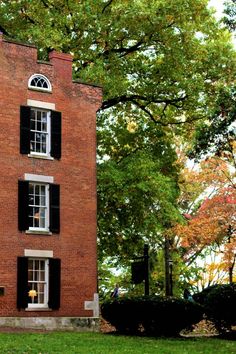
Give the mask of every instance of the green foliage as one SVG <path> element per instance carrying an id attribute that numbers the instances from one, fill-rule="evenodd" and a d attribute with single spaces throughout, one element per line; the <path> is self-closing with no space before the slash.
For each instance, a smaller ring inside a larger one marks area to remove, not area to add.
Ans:
<path id="1" fill-rule="evenodd" d="M 160 172 L 164 162 L 154 158 L 150 153 L 139 151 L 116 164 L 112 161 L 107 161 L 98 166 L 98 202 L 99 216 L 98 223 L 99 233 L 100 257 L 107 253 L 113 256 L 119 254 L 126 255 L 129 260 L 136 254 L 141 252 L 145 239 L 149 239 L 150 245 L 155 245 L 167 223 L 176 222 L 180 217 L 176 205 L 176 201 L 178 194 L 178 187 L 174 179 Z"/>
<path id="2" fill-rule="evenodd" d="M 208 9 L 206 0 L 153 0 L 148 2 L 132 0 L 128 1 L 120 0 L 115 1 L 91 0 L 74 1 L 56 0 L 7 1 L 2 0 L 0 4 L 0 21 L 2 30 L 8 35 L 14 38 L 35 43 L 40 49 L 41 57 L 46 58 L 47 52 L 53 48 L 59 51 L 74 53 L 74 76 L 87 81 L 98 82 L 104 86 L 104 96 L 103 109 L 112 108 L 114 116 L 124 119 L 124 114 L 135 119 L 142 117 L 153 121 L 160 126 L 167 126 L 171 123 L 178 125 L 183 119 L 189 122 L 204 117 L 206 104 L 212 102 L 216 81 L 226 81 L 235 65 L 232 59 L 234 55 L 228 33 L 218 25 Z"/>
<path id="3" fill-rule="evenodd" d="M 189 157 L 201 157 L 207 154 L 216 154 L 220 156 L 226 152 L 231 155 L 233 152 L 232 142 L 236 140 L 236 130 L 233 124 L 236 119 L 236 110 L 235 106 L 236 96 L 235 86 L 230 86 L 226 87 L 220 87 L 217 97 L 215 109 L 212 109 L 208 116 L 208 120 L 200 123 L 196 127 L 194 143 L 191 152 L 189 153 Z"/>
<path id="4" fill-rule="evenodd" d="M 107 301 L 102 304 L 101 309 L 102 316 L 114 326 L 119 332 L 123 333 L 138 334 L 142 329 L 146 335 L 159 336 L 179 336 L 180 331 L 197 323 L 202 319 L 203 311 L 201 306 L 193 302 L 181 299 L 173 298 L 164 298 L 155 296 L 147 297 L 143 297 L 121 298 L 114 301 Z"/>
<path id="5" fill-rule="evenodd" d="M 194 300 L 203 305 L 207 318 L 212 321 L 219 332 L 221 333 L 231 329 L 231 326 L 236 324 L 236 310 L 235 306 L 236 300 L 236 283 L 231 283 L 233 284 L 216 285 L 209 287 L 205 289 L 200 293 L 193 295 Z"/>
<path id="6" fill-rule="evenodd" d="M 223 20 L 224 20 L 224 22 L 228 27 L 231 31 L 235 31 L 236 25 L 236 1 L 234 0 L 228 0 L 224 2 L 225 6 L 224 12 L 225 16 Z"/>

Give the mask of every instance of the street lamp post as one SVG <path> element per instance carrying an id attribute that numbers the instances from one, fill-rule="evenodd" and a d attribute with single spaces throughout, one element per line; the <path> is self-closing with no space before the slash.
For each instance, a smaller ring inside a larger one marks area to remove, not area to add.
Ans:
<path id="1" fill-rule="evenodd" d="M 235 263 L 235 259 L 236 255 L 234 255 L 233 260 L 229 266 L 229 283 L 233 283 L 233 271 Z M 228 230 L 228 242 L 230 245 L 231 241 L 231 237 L 233 233 L 233 230 L 231 225 L 229 225 Z"/>
<path id="2" fill-rule="evenodd" d="M 170 283 L 170 296 L 173 296 L 173 260 L 169 259 L 169 267 Z"/>
<path id="3" fill-rule="evenodd" d="M 173 262 L 170 255 L 170 244 L 168 236 L 166 236 L 165 239 L 165 292 L 166 296 L 173 296 Z"/>

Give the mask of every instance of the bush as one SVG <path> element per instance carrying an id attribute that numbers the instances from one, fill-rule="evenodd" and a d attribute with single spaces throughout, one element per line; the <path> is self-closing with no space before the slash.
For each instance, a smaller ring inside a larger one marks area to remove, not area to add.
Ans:
<path id="1" fill-rule="evenodd" d="M 122 333 L 137 333 L 139 329 L 140 323 L 139 302 L 139 298 L 120 298 L 122 299 L 108 300 L 103 303 L 101 307 L 101 313 L 104 319 L 108 321 L 110 324 L 116 328 L 116 330 Z"/>
<path id="2" fill-rule="evenodd" d="M 192 327 L 192 325 L 198 323 L 202 319 L 203 313 L 201 306 L 191 301 L 181 299 L 171 298 L 159 298 L 155 297 L 157 298 L 152 298 L 145 304 L 143 314 L 144 319 L 143 324 L 144 329 L 146 333 L 150 335 L 161 336 L 177 336 L 181 330 Z"/>
<path id="3" fill-rule="evenodd" d="M 205 289 L 200 293 L 193 295 L 194 300 L 198 302 L 203 305 L 207 319 L 211 320 L 214 324 L 219 333 L 223 333 L 229 330 L 231 330 L 232 326 L 236 324 L 236 283 L 231 283 L 233 284 L 216 285 L 209 287 Z"/>
<path id="4" fill-rule="evenodd" d="M 199 304 L 186 300 L 173 298 L 164 298 L 156 296 L 151 296 L 147 297 L 143 296 L 144 297 L 123 298 L 111 301 L 111 300 L 104 302 L 101 307 L 102 315 L 109 323 L 116 327 L 117 331 L 124 333 L 138 334 L 142 331 L 145 335 L 166 336 L 175 336 L 179 335 L 180 331 L 193 325 L 199 322 L 202 318 L 203 313 L 202 308 Z"/>

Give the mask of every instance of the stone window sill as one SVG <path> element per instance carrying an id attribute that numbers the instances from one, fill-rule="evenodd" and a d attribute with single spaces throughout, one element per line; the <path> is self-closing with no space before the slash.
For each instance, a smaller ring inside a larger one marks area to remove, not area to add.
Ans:
<path id="1" fill-rule="evenodd" d="M 39 311 L 43 312 L 48 311 L 46 312 L 51 311 L 53 310 L 49 308 L 26 308 L 25 311 L 30 312 L 35 311 L 39 312 Z"/>
<path id="2" fill-rule="evenodd" d="M 40 231 L 32 230 L 28 230 L 24 232 L 27 234 L 38 235 L 52 235 L 52 232 L 48 231 Z"/>
<path id="3" fill-rule="evenodd" d="M 42 155 L 35 154 L 31 153 L 32 154 L 28 154 L 28 157 L 33 158 L 43 159 L 48 160 L 54 160 L 54 158 L 50 156 Z"/>

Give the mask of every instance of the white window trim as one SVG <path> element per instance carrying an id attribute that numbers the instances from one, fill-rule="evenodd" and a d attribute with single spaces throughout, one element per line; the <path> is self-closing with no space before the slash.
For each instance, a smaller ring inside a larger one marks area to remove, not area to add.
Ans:
<path id="1" fill-rule="evenodd" d="M 56 110 L 56 105 L 53 103 L 41 101 L 28 99 L 27 101 L 27 105 L 35 108 L 39 108 L 51 110 Z"/>
<path id="2" fill-rule="evenodd" d="M 28 154 L 28 157 L 44 159 L 50 160 L 54 160 L 54 158 L 50 155 L 51 147 L 51 116 L 50 111 L 52 110 L 56 110 L 56 106 L 55 103 L 42 101 L 27 99 L 27 105 L 30 107 L 37 109 L 48 110 L 49 117 L 47 119 L 48 136 L 47 147 L 47 153 L 38 153 L 33 151 Z"/>
<path id="3" fill-rule="evenodd" d="M 28 309 L 44 309 L 48 308 L 48 304 L 49 286 L 49 261 L 48 259 L 44 259 L 36 257 L 28 257 L 35 260 L 40 259 L 45 261 L 45 279 L 46 287 L 44 295 L 44 303 L 42 304 L 36 304 L 28 303 Z"/>
<path id="4" fill-rule="evenodd" d="M 49 176 L 41 175 L 31 174 L 25 173 L 24 176 L 24 180 L 35 182 L 39 182 L 47 184 L 48 183 L 54 183 L 54 178 L 53 176 Z"/>
<path id="5" fill-rule="evenodd" d="M 50 208 L 49 199 L 49 185 L 47 183 L 43 183 L 36 181 L 29 181 L 32 182 L 34 184 L 41 184 L 45 186 L 45 192 L 46 192 L 45 196 L 46 200 L 45 213 L 45 226 L 44 228 L 36 227 L 29 227 L 29 230 L 27 231 L 38 232 L 47 232 L 47 234 L 50 230 L 49 229 L 49 206 Z"/>
<path id="6" fill-rule="evenodd" d="M 24 255 L 25 257 L 36 258 L 53 258 L 53 251 L 51 250 L 39 250 L 25 249 L 24 251 Z"/>
<path id="7" fill-rule="evenodd" d="M 50 152 L 51 150 L 51 111 L 49 110 L 45 110 L 37 107 L 32 107 L 33 110 L 36 110 L 42 113 L 43 112 L 47 113 L 46 114 L 47 127 L 46 136 L 46 152 L 41 152 L 31 151 L 29 155 L 31 156 L 43 158 L 51 158 Z M 35 114 L 37 114 L 36 112 Z M 34 133 L 35 135 L 35 132 Z"/>
<path id="8" fill-rule="evenodd" d="M 52 92 L 52 87 L 51 83 L 48 78 L 44 75 L 39 73 L 36 73 L 34 74 L 29 78 L 28 83 L 28 88 L 34 90 L 48 92 Z M 43 78 L 46 82 L 48 86 L 48 88 L 39 87 L 35 86 L 31 86 L 31 82 L 35 77 L 39 77 Z"/>
<path id="9" fill-rule="evenodd" d="M 49 194 L 49 185 L 50 183 L 54 183 L 54 178 L 53 176 L 49 176 L 32 174 L 25 173 L 24 176 L 24 180 L 34 183 L 38 184 L 42 184 L 45 185 L 46 195 L 46 205 L 45 224 L 45 228 L 35 227 L 29 227 L 29 229 L 25 231 L 27 232 L 25 233 L 40 234 L 38 233 L 47 234 L 51 234 L 50 230 L 49 229 L 49 222 L 50 224 L 49 217 L 50 217 L 49 212 L 50 205 Z"/>

